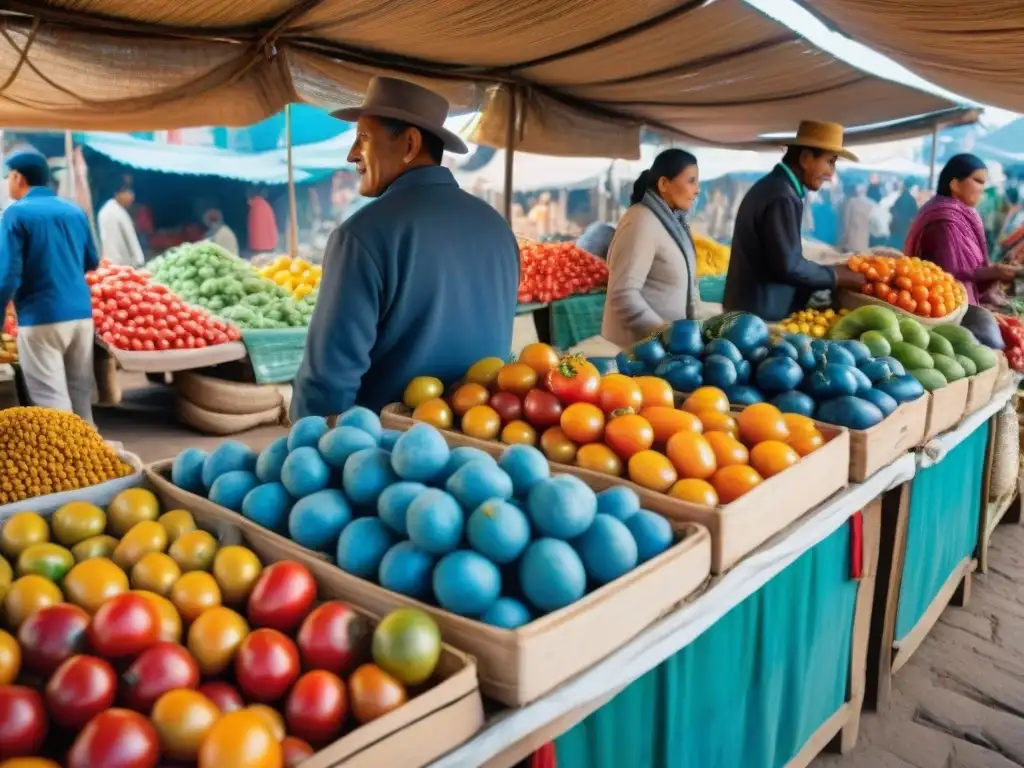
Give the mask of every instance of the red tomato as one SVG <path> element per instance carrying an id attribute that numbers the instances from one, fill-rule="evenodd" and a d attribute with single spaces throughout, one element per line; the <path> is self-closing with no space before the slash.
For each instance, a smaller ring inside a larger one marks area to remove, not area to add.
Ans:
<path id="1" fill-rule="evenodd" d="M 248 603 L 248 616 L 252 625 L 259 627 L 269 627 L 284 632 L 292 632 L 309 612 L 316 597 L 316 584 L 309 572 L 302 564 L 292 561 L 278 561 L 264 568 L 250 595 Z"/>
<path id="2" fill-rule="evenodd" d="M 94 651 L 106 658 L 117 658 L 137 655 L 159 640 L 160 618 L 152 602 L 143 596 L 131 592 L 110 599 L 99 608 L 92 619 L 88 632 L 90 642 Z"/>
<path id="3" fill-rule="evenodd" d="M 532 425 L 541 429 L 558 425 L 563 408 L 557 397 L 549 392 L 535 388 L 526 393 L 523 403 L 523 411 L 526 421 Z"/>
<path id="4" fill-rule="evenodd" d="M 226 714 L 244 708 L 245 702 L 236 688 L 229 683 L 218 681 L 203 683 L 197 690 L 212 701 L 222 713 Z"/>
<path id="5" fill-rule="evenodd" d="M 324 669 L 338 675 L 345 675 L 368 655 L 371 632 L 368 622 L 348 605 L 339 601 L 330 601 L 322 604 L 312 611 L 303 622 L 298 632 L 297 641 L 304 669 Z"/>
<path id="6" fill-rule="evenodd" d="M 89 614 L 81 608 L 71 603 L 62 603 L 41 609 L 30 615 L 22 624 L 18 631 L 18 641 L 22 648 L 24 666 L 41 675 L 49 676 L 67 659 L 83 651 L 87 640 L 87 630 L 90 620 Z"/>
<path id="7" fill-rule="evenodd" d="M 200 673 L 198 665 L 190 653 L 182 646 L 172 642 L 158 642 L 145 650 L 136 658 L 123 676 L 123 701 L 127 707 L 148 714 L 159 697 L 170 690 L 185 688 L 194 689 L 199 685 Z"/>
<path id="8" fill-rule="evenodd" d="M 354 717 L 360 723 L 366 723 L 378 718 L 404 704 L 407 698 L 405 687 L 396 679 L 373 664 L 365 664 L 357 669 L 349 679 L 349 687 L 351 698 L 351 706 Z"/>
<path id="9" fill-rule="evenodd" d="M 297 768 L 301 762 L 312 756 L 314 752 L 313 748 L 306 742 L 293 736 L 288 736 L 281 743 L 282 750 L 283 754 L 284 768 Z"/>
<path id="10" fill-rule="evenodd" d="M 38 692 L 23 686 L 0 686 L 0 757 L 32 756 L 37 754 L 45 739 L 48 728 L 43 700 Z"/>
<path id="11" fill-rule="evenodd" d="M 157 733 L 148 719 L 134 711 L 115 708 L 101 713 L 92 719 L 75 739 L 67 758 L 67 768 L 155 768 L 159 759 L 159 745 Z"/>
<path id="12" fill-rule="evenodd" d="M 545 387 L 565 405 L 578 402 L 599 403 L 600 374 L 597 369 L 580 355 L 564 357 L 556 368 L 549 372 L 545 380 Z"/>
<path id="13" fill-rule="evenodd" d="M 338 676 L 322 669 L 305 673 L 295 684 L 288 696 L 284 711 L 289 734 L 313 743 L 325 743 L 333 740 L 340 734 L 348 715 L 348 699 L 345 685 Z"/>
<path id="14" fill-rule="evenodd" d="M 250 700 L 265 703 L 272 703 L 282 698 L 298 677 L 300 664 L 298 649 L 291 639 L 277 630 L 264 628 L 253 631 L 243 640 L 236 653 L 234 661 L 235 677 L 242 691 Z"/>
<path id="15" fill-rule="evenodd" d="M 117 675 L 109 663 L 97 657 L 83 655 L 70 658 L 58 667 L 47 684 L 45 694 L 47 707 L 55 722 L 66 728 L 79 729 L 95 716 L 113 706 L 117 693 Z"/>
<path id="16" fill-rule="evenodd" d="M 502 391 L 494 394 L 489 400 L 489 404 L 499 415 L 503 424 L 520 419 L 522 411 L 522 404 L 518 396 L 508 391 Z"/>

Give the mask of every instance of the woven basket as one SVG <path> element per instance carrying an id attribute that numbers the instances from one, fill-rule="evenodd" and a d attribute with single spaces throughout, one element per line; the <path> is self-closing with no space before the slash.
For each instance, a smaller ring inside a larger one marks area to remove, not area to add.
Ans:
<path id="1" fill-rule="evenodd" d="M 959 325 L 967 310 L 968 306 L 965 302 L 955 311 L 940 318 L 927 318 L 908 312 L 881 299 L 850 291 L 844 289 L 837 292 L 839 307 L 843 309 L 854 310 L 863 306 L 872 305 L 885 307 L 901 315 L 913 318 L 926 327 L 932 327 L 945 324 Z"/>
<path id="2" fill-rule="evenodd" d="M 1017 413 L 1013 406 L 1009 403 L 998 412 L 995 418 L 995 433 L 993 445 L 993 458 L 990 472 L 989 501 L 1000 500 L 1017 487 L 1020 459 L 1019 426 Z"/>

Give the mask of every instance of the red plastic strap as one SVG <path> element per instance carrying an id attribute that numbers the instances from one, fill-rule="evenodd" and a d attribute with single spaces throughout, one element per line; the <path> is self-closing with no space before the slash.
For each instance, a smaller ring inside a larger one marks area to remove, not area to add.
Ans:
<path id="1" fill-rule="evenodd" d="M 554 742 L 549 742 L 543 746 L 532 754 L 530 762 L 530 768 L 557 768 L 557 760 Z"/>
<path id="2" fill-rule="evenodd" d="M 858 580 L 862 577 L 863 567 L 863 521 L 862 512 L 858 511 L 850 518 L 851 532 L 851 579 Z"/>

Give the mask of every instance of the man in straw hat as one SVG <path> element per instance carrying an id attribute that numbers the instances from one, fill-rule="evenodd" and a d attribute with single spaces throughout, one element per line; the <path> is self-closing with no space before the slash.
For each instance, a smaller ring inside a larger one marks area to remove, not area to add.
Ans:
<path id="1" fill-rule="evenodd" d="M 359 194 L 376 199 L 349 218 L 333 232 L 327 244 L 318 300 L 309 328 L 304 356 L 293 386 L 291 417 L 338 414 L 357 404 L 376 410 L 401 399 L 406 383 L 418 376 L 433 376 L 450 385 L 474 362 L 490 355 L 506 359 L 510 353 L 519 279 L 519 250 L 514 234 L 501 216 L 486 203 L 461 190 L 449 170 L 441 166 L 443 151 L 466 154 L 466 143 L 443 126 L 450 106 L 442 96 L 410 82 L 387 77 L 374 77 L 362 105 L 333 113 L 340 119 L 357 122 L 356 137 L 348 158 L 359 174 Z"/>
<path id="2" fill-rule="evenodd" d="M 804 120 L 780 163 L 749 190 L 742 202 L 736 217 L 723 303 L 725 309 L 751 312 L 771 321 L 778 321 L 797 309 L 804 307 L 813 292 L 824 289 L 857 288 L 863 283 L 863 276 L 853 272 L 843 265 L 826 266 L 808 261 L 803 255 L 801 229 L 806 190 L 818 190 L 834 176 L 838 157 L 856 161 L 856 155 L 843 147 L 843 127 L 837 124 Z"/>

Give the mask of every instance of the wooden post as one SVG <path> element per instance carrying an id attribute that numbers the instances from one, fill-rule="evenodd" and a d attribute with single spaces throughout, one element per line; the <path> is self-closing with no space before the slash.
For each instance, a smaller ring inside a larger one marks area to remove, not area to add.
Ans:
<path id="1" fill-rule="evenodd" d="M 504 184 L 503 212 L 508 224 L 512 224 L 513 169 L 518 117 L 517 88 L 513 85 L 509 87 L 509 103 L 505 149 Z"/>
<path id="2" fill-rule="evenodd" d="M 76 193 L 76 175 L 74 165 L 74 151 L 72 135 L 70 131 L 65 131 L 64 139 L 66 170 L 68 181 L 68 195 L 71 200 L 77 202 Z"/>
<path id="3" fill-rule="evenodd" d="M 937 142 L 939 127 L 937 122 L 933 125 L 930 158 L 930 168 L 929 183 L 928 187 L 930 191 L 934 191 L 936 176 L 937 150 Z"/>
<path id="4" fill-rule="evenodd" d="M 292 138 L 290 105 L 286 105 L 285 112 L 285 132 L 287 163 L 289 211 L 289 256 L 294 259 L 298 256 L 298 233 L 297 206 L 294 175 Z"/>

